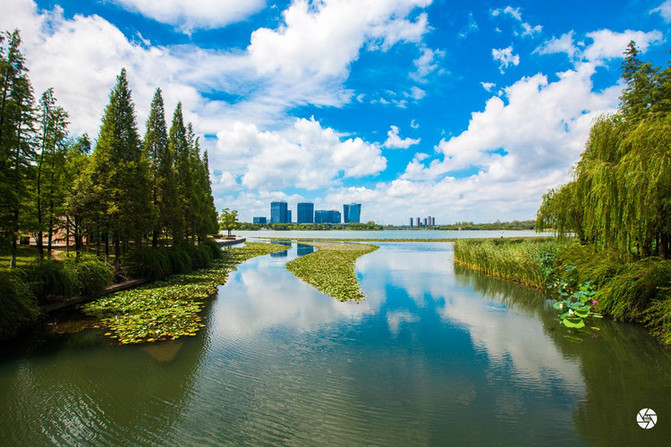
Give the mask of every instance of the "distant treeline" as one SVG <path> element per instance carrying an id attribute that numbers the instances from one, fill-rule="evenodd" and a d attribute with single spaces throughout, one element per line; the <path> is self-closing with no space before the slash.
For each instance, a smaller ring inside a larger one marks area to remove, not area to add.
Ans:
<path id="1" fill-rule="evenodd" d="M 264 229 L 278 231 L 317 231 L 340 230 L 380 231 L 384 229 L 384 227 L 373 222 L 369 222 L 367 223 L 330 224 L 307 224 L 285 223 L 269 223 L 265 224 L 243 223 L 239 223 L 238 229 L 241 230 L 252 231 Z"/>
<path id="2" fill-rule="evenodd" d="M 458 230 L 533 230 L 535 221 L 531 220 L 520 221 L 514 220 L 510 222 L 479 223 L 467 222 L 458 222 L 454 224 L 445 225 L 414 227 L 390 225 L 380 225 L 373 222 L 363 223 L 333 224 L 289 224 L 285 223 L 265 224 L 240 223 L 238 229 L 243 230 L 259 230 L 264 229 L 280 231 L 286 230 L 297 231 L 336 230 L 350 230 L 369 231 L 392 230 L 449 230 L 453 231 Z"/>

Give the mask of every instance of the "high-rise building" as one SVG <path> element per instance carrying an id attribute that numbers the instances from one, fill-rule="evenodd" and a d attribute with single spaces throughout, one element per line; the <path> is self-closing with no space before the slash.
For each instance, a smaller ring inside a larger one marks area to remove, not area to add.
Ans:
<path id="1" fill-rule="evenodd" d="M 267 222 L 267 218 L 265 217 L 253 217 L 253 223 L 256 224 L 266 224 Z"/>
<path id="2" fill-rule="evenodd" d="M 292 223 L 292 210 L 287 210 L 287 223 Z"/>
<path id="3" fill-rule="evenodd" d="M 361 204 L 350 203 L 352 204 L 343 204 L 343 219 L 344 223 L 360 223 L 361 208 Z"/>
<path id="4" fill-rule="evenodd" d="M 314 223 L 314 204 L 309 202 L 297 203 L 297 224 L 310 224 Z"/>
<path id="5" fill-rule="evenodd" d="M 409 219 L 409 226 L 411 227 L 415 226 L 413 224 L 414 219 L 411 216 Z"/>
<path id="6" fill-rule="evenodd" d="M 271 218 L 270 223 L 290 223 L 290 218 L 286 201 L 276 201 L 271 203 Z"/>
<path id="7" fill-rule="evenodd" d="M 341 214 L 339 211 L 331 210 L 315 210 L 314 217 L 315 223 L 333 223 L 337 224 L 341 223 Z"/>
<path id="8" fill-rule="evenodd" d="M 422 218 L 418 217 L 416 218 L 417 226 L 420 227 L 422 226 L 421 219 Z"/>

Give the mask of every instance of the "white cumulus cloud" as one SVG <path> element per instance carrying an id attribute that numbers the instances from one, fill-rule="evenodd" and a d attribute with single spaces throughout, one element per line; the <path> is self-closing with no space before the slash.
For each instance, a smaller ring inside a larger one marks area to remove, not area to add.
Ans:
<path id="1" fill-rule="evenodd" d="M 377 144 L 364 142 L 361 138 L 344 138 L 331 128 L 323 128 L 319 122 L 312 119 L 297 119 L 292 126 L 278 131 L 261 131 L 255 125 L 237 122 L 222 130 L 217 134 L 218 142 L 213 157 L 241 175 L 241 184 L 247 188 L 268 191 L 290 187 L 294 187 L 312 190 L 333 186 L 343 178 L 360 177 L 377 174 L 386 168 L 386 160 Z"/>
<path id="2" fill-rule="evenodd" d="M 223 27 L 229 24 L 243 20 L 265 6 L 265 0 L 191 0 L 187 2 L 182 0 L 109 0 L 125 9 L 139 13 L 156 21 L 172 25 L 182 31 L 189 32 L 194 29 L 209 29 Z"/>
<path id="3" fill-rule="evenodd" d="M 520 59 L 519 55 L 513 53 L 513 47 L 511 46 L 506 48 L 500 49 L 492 49 L 492 56 L 494 60 L 499 62 L 499 69 L 501 73 L 504 73 L 507 68 L 511 66 L 515 66 L 519 65 Z"/>
<path id="4" fill-rule="evenodd" d="M 383 147 L 390 149 L 406 149 L 410 147 L 419 143 L 421 139 L 404 138 L 403 140 L 399 135 L 399 127 L 392 125 L 387 133 L 388 137 L 386 141 L 384 142 Z"/>

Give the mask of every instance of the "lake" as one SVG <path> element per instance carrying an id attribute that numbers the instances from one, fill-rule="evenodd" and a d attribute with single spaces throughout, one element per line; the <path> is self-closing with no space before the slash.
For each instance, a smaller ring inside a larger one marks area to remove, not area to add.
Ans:
<path id="1" fill-rule="evenodd" d="M 288 273 L 283 264 L 312 248 L 293 244 L 286 252 L 253 259 L 239 266 L 204 311 L 206 326 L 196 337 L 153 345 L 117 346 L 97 329 L 68 333 L 75 322 L 52 326 L 65 334 L 37 336 L 22 347 L 4 346 L 0 362 L 0 445 L 273 446 L 446 446 L 561 446 L 668 445 L 671 432 L 671 354 L 639 327 L 602 321 L 598 335 L 579 344 L 569 342 L 550 305 L 539 292 L 455 267 L 451 243 L 417 243 L 383 242 L 380 249 L 359 259 L 356 267 L 367 300 L 357 303 L 341 303 L 320 293 Z M 643 408 L 652 408 L 659 417 L 656 427 L 646 431 L 636 424 L 636 413 Z"/>
<path id="2" fill-rule="evenodd" d="M 553 236 L 552 232 L 537 233 L 531 230 L 517 230 L 513 231 L 499 230 L 465 230 L 459 231 L 437 230 L 393 230 L 371 231 L 346 230 L 288 231 L 268 230 L 250 231 L 235 230 L 234 234 L 248 238 L 309 238 L 322 239 L 326 238 L 333 239 L 381 239 L 388 240 L 411 239 L 448 239 L 471 238 L 496 238 Z"/>

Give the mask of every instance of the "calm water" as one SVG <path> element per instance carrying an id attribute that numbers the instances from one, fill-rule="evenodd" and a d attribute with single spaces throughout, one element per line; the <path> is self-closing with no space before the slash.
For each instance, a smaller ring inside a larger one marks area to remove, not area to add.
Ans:
<path id="1" fill-rule="evenodd" d="M 240 266 L 206 309 L 207 326 L 196 338 L 147 346 L 115 346 L 94 330 L 33 341 L 29 348 L 3 351 L 0 363 L 0 445 L 143 445 L 196 446 L 219 445 L 432 446 L 669 445 L 671 421 L 671 355 L 637 327 L 602 322 L 600 336 L 576 345 L 567 341 L 553 317 L 554 313 L 539 293 L 453 267 L 451 244 L 383 243 L 381 249 L 360 259 L 357 268 L 367 299 L 361 303 L 340 303 L 313 290 L 286 271 L 283 263 L 299 255 L 295 245 L 282 256 L 256 258 Z M 636 425 L 635 414 L 645 406 L 656 410 L 658 425 L 647 432 Z"/>
<path id="2" fill-rule="evenodd" d="M 470 230 L 458 231 L 420 230 L 394 230 L 372 231 L 349 231 L 345 230 L 317 231 L 271 231 L 267 230 L 255 231 L 244 231 L 236 230 L 235 234 L 249 238 L 264 237 L 295 238 L 325 238 L 348 239 L 386 239 L 390 240 L 407 239 L 421 239 L 474 238 L 524 237 L 551 236 L 553 233 L 537 233 L 531 230 L 509 231 Z"/>

